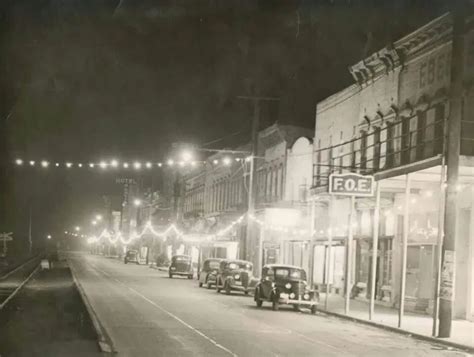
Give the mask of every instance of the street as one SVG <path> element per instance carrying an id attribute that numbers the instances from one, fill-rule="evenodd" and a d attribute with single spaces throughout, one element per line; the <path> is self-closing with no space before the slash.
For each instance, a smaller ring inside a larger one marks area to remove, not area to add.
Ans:
<path id="1" fill-rule="evenodd" d="M 320 315 L 313 316 L 306 312 L 294 312 L 291 307 L 283 307 L 277 312 L 272 311 L 269 303 L 259 310 L 252 299 L 236 292 L 228 296 L 198 286 L 197 281 L 184 278 L 170 279 L 165 272 L 133 264 L 126 265 L 118 260 L 82 253 L 68 253 L 69 262 L 86 293 L 101 323 L 105 328 L 120 356 L 340 356 L 461 356 L 465 354 L 374 328 Z"/>

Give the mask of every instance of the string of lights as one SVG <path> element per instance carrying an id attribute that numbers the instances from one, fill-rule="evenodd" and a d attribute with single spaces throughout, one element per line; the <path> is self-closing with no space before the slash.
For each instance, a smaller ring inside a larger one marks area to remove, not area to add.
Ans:
<path id="1" fill-rule="evenodd" d="M 140 238 L 147 233 L 160 238 L 166 237 L 170 232 L 174 232 L 178 237 L 182 236 L 183 234 L 173 223 L 162 232 L 157 231 L 152 225 L 151 222 L 147 222 L 143 229 L 141 233 L 133 232 L 127 239 L 120 231 L 113 233 L 108 232 L 105 228 L 98 237 L 94 236 L 88 237 L 88 243 L 95 243 L 99 241 L 104 238 L 108 240 L 112 244 L 116 244 L 119 240 L 122 244 L 127 245 Z M 78 235 L 82 237 L 87 237 L 82 235 Z M 78 236 L 76 233 L 72 235 Z"/>
<path id="2" fill-rule="evenodd" d="M 120 231 L 112 233 L 105 229 L 104 229 L 99 236 L 91 236 L 65 231 L 65 233 L 76 237 L 87 238 L 89 243 L 95 243 L 100 241 L 103 239 L 107 239 L 110 244 L 115 244 L 120 242 L 125 245 L 129 245 L 134 241 L 141 238 L 147 233 L 153 236 L 161 238 L 167 237 L 171 232 L 175 233 L 178 237 L 184 236 L 184 233 L 177 228 L 174 224 L 172 224 L 162 231 L 157 231 L 150 222 L 147 222 L 140 233 L 134 232 L 127 238 Z M 289 227 L 265 224 L 264 222 L 253 215 L 249 215 L 250 219 L 256 223 L 264 229 L 300 236 L 307 236 L 310 234 L 310 230 L 306 229 L 288 228 Z M 217 232 L 214 236 L 216 237 L 220 237 L 225 235 L 237 225 L 242 223 L 247 215 L 248 214 L 243 214 L 224 228 Z M 327 232 L 322 230 L 320 231 L 314 231 L 313 233 L 323 234 Z"/>
<path id="3" fill-rule="evenodd" d="M 72 169 L 72 168 L 87 169 L 99 169 L 103 170 L 108 169 L 130 169 L 134 170 L 149 169 L 153 169 L 167 167 L 195 167 L 206 164 L 206 162 L 216 165 L 231 166 L 233 162 L 238 162 L 247 161 L 248 158 L 238 157 L 229 157 L 227 156 L 220 159 L 213 159 L 212 161 L 182 160 L 176 161 L 172 159 L 163 162 L 141 161 L 135 161 L 131 162 L 115 160 L 104 160 L 97 162 L 93 161 L 84 163 L 82 162 L 74 162 L 70 161 L 62 162 L 50 160 L 30 160 L 18 158 L 14 161 L 15 165 L 20 167 L 24 166 L 35 167 L 46 169 L 50 167 Z"/>

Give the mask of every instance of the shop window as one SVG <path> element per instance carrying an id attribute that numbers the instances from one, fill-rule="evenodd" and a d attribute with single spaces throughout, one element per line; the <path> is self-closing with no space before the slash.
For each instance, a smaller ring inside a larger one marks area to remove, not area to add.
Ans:
<path id="1" fill-rule="evenodd" d="M 367 168 L 367 131 L 361 131 L 360 134 L 360 165 L 361 173 L 364 173 Z"/>
<path id="2" fill-rule="evenodd" d="M 282 165 L 280 165 L 278 169 L 277 175 L 277 179 L 275 196 L 276 200 L 280 199 L 282 197 L 283 179 L 283 172 Z"/>
<path id="3" fill-rule="evenodd" d="M 445 105 L 441 103 L 435 106 L 434 122 L 434 154 L 441 154 L 443 151 L 444 134 L 445 116 Z M 470 133 L 474 139 L 474 124 L 470 124 Z M 463 126 L 462 129 L 463 136 L 469 131 L 468 127 Z M 467 119 L 474 120 L 468 116 Z M 472 148 L 472 141 L 471 143 L 470 143 Z M 464 129 L 468 129 L 467 131 Z"/>
<path id="4" fill-rule="evenodd" d="M 415 162 L 417 159 L 417 151 L 418 145 L 420 142 L 418 140 L 419 116 L 417 115 L 407 119 L 410 121 L 408 122 L 409 128 L 408 144 L 409 150 L 409 159 L 408 157 L 409 162 Z"/>
<path id="5" fill-rule="evenodd" d="M 266 178 L 266 197 L 265 201 L 268 202 L 269 202 L 271 198 L 272 180 L 272 172 L 269 168 L 267 171 Z"/>
<path id="6" fill-rule="evenodd" d="M 403 119 L 402 117 L 401 128 L 401 162 L 402 164 L 406 164 L 410 162 L 410 140 L 411 136 L 410 127 L 410 118 L 406 117 L 404 117 Z"/>
<path id="7" fill-rule="evenodd" d="M 272 190 L 271 197 L 272 195 L 272 200 L 276 200 L 277 196 L 277 192 L 278 186 L 277 188 L 278 180 L 277 170 L 276 169 L 272 171 L 273 179 L 272 186 Z"/>
<path id="8" fill-rule="evenodd" d="M 318 144 L 316 156 L 316 167 L 315 171 L 316 177 L 316 186 L 319 186 L 320 184 L 321 172 L 321 161 L 322 157 L 321 148 L 321 141 L 319 138 L 318 143 Z"/>
<path id="9" fill-rule="evenodd" d="M 380 166 L 381 146 L 381 131 L 380 127 L 375 126 L 377 127 L 374 127 L 373 136 L 373 158 L 372 163 L 373 171 L 375 172 L 379 170 Z"/>
<path id="10" fill-rule="evenodd" d="M 394 122 L 392 127 L 393 131 L 393 140 L 392 138 L 393 146 L 393 158 L 392 167 L 400 166 L 401 162 L 402 152 L 402 128 L 403 122 L 404 121 L 400 120 L 396 122 Z"/>

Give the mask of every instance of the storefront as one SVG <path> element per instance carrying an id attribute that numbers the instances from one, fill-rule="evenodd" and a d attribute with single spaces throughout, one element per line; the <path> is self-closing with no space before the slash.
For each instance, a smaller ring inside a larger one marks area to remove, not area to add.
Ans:
<path id="1" fill-rule="evenodd" d="M 405 310 L 430 314 L 433 308 L 436 290 L 440 235 L 444 221 L 444 184 L 441 178 L 441 166 L 436 166 L 403 175 L 379 179 L 380 194 L 375 277 L 375 299 L 377 304 L 397 307 L 400 302 L 402 276 L 404 273 L 405 299 Z M 344 295 L 344 278 L 347 261 L 348 226 L 350 209 L 350 198 L 333 198 L 332 202 L 334 213 L 330 215 L 331 198 L 325 193 L 315 197 L 316 222 L 313 243 L 313 284 L 323 292 L 328 283 L 332 286 L 331 292 Z M 459 227 L 457 236 L 456 269 L 456 282 L 460 283 L 460 275 L 466 279 L 457 289 L 455 308 L 459 317 L 472 315 L 474 300 L 472 276 L 473 268 L 472 264 L 474 231 L 473 223 L 474 191 L 474 173 L 472 167 L 460 167 L 461 179 L 459 186 Z M 374 220 L 376 205 L 375 197 L 355 198 L 350 274 L 351 278 L 351 298 L 364 301 L 369 301 L 372 275 L 374 232 Z M 404 236 L 406 234 L 406 265 L 403 267 Z M 330 245 L 328 232 L 332 235 Z M 409 223 L 404 228 L 404 222 Z"/>

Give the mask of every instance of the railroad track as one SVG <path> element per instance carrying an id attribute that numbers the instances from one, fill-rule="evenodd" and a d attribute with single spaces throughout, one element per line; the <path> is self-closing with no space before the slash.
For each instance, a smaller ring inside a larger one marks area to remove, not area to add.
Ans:
<path id="1" fill-rule="evenodd" d="M 8 303 L 21 289 L 31 278 L 36 272 L 40 266 L 41 256 L 35 256 L 18 265 L 14 267 L 10 270 L 3 273 L 0 277 L 0 310 L 2 310 Z"/>

